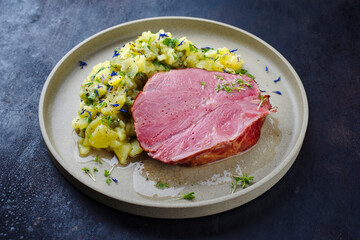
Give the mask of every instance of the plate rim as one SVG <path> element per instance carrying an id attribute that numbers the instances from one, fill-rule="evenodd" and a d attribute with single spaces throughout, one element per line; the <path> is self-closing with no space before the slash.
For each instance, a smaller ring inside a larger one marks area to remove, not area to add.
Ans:
<path id="1" fill-rule="evenodd" d="M 309 112 L 308 102 L 305 90 L 300 78 L 292 66 L 285 57 L 269 44 L 260 38 L 247 31 L 223 22 L 203 18 L 180 16 L 161 16 L 157 17 L 143 18 L 123 23 L 107 28 L 92 35 L 79 43 L 64 55 L 53 68 L 46 80 L 42 89 L 39 101 L 39 109 L 38 113 L 40 128 L 44 141 L 53 161 L 56 161 L 56 165 L 59 169 L 72 184 L 75 184 L 68 178 L 71 177 L 99 194 L 117 201 L 149 208 L 176 209 L 190 209 L 212 205 L 216 205 L 223 202 L 233 201 L 241 196 L 249 195 L 250 193 L 255 191 L 256 196 L 236 206 L 239 206 L 255 199 L 267 191 L 283 177 L 290 168 L 295 160 L 300 150 L 304 140 L 308 124 Z M 300 95 L 303 101 L 301 105 L 303 107 L 302 124 L 300 128 L 299 135 L 293 147 L 282 162 L 275 167 L 271 172 L 254 184 L 236 193 L 223 196 L 198 202 L 175 203 L 163 202 L 132 202 L 122 199 L 114 198 L 105 193 L 101 192 L 84 183 L 70 172 L 63 163 L 65 163 L 54 148 L 50 140 L 45 126 L 44 105 L 45 96 L 51 80 L 60 66 L 65 62 L 68 57 L 85 44 L 106 33 L 126 26 L 140 23 L 150 21 L 167 20 L 165 19 L 178 20 L 176 21 L 187 20 L 198 21 L 217 25 L 235 30 L 249 36 L 268 48 L 277 55 L 290 71 L 295 78 L 298 87 L 300 91 Z M 267 184 L 269 184 L 266 189 L 257 194 L 255 190 Z M 126 210 L 111 206 L 120 210 L 127 212 Z M 96 199 L 94 196 L 91 196 L 85 192 L 89 197 Z M 145 214 L 134 213 L 138 215 L 147 215 Z M 78 187 L 83 193 L 83 189 Z M 217 211 L 222 212 L 227 210 Z"/>

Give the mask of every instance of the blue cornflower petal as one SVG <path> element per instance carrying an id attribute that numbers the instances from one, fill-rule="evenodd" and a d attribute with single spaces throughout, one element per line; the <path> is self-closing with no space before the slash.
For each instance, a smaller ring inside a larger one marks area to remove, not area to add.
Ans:
<path id="1" fill-rule="evenodd" d="M 114 107 L 118 107 L 120 105 L 118 104 L 110 104 Z"/>
<path id="2" fill-rule="evenodd" d="M 119 75 L 114 71 L 113 70 L 110 76 L 114 76 Z"/>
<path id="3" fill-rule="evenodd" d="M 265 71 L 268 72 L 269 70 L 267 66 L 266 65 Z"/>
<path id="4" fill-rule="evenodd" d="M 119 56 L 120 55 L 118 51 L 117 50 L 116 48 L 114 51 L 114 53 L 113 57 Z"/>
<path id="5" fill-rule="evenodd" d="M 176 46 L 178 47 L 183 44 L 184 40 L 183 40 Z"/>
<path id="6" fill-rule="evenodd" d="M 118 180 L 114 178 L 111 179 L 116 183 L 118 182 Z"/>
<path id="7" fill-rule="evenodd" d="M 273 93 L 275 93 L 279 95 L 281 95 L 283 94 L 279 91 L 273 91 Z"/>
<path id="8" fill-rule="evenodd" d="M 278 83 L 276 82 L 280 81 L 280 76 L 278 79 L 274 80 L 274 83 Z"/>
<path id="9" fill-rule="evenodd" d="M 107 94 L 105 95 L 108 95 L 109 91 L 114 87 L 110 86 L 107 91 Z"/>
<path id="10" fill-rule="evenodd" d="M 79 66 L 80 66 L 82 70 L 84 66 L 87 66 L 87 63 L 83 61 L 80 60 L 79 62 Z"/>
<path id="11" fill-rule="evenodd" d="M 127 110 L 121 109 L 117 111 L 126 112 L 127 112 Z"/>
<path id="12" fill-rule="evenodd" d="M 232 53 L 236 51 L 238 51 L 238 49 L 234 49 L 229 51 Z"/>
<path id="13" fill-rule="evenodd" d="M 158 40 L 159 40 L 161 36 L 163 38 L 166 37 L 170 37 L 166 34 L 159 34 L 159 36 Z"/>

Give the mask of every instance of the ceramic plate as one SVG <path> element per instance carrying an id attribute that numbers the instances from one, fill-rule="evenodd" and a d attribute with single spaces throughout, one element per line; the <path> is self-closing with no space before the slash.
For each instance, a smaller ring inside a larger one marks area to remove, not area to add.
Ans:
<path id="1" fill-rule="evenodd" d="M 306 95 L 300 79 L 293 68 L 284 57 L 268 44 L 254 35 L 235 27 L 217 22 L 203 19 L 183 17 L 160 17 L 139 20 L 112 27 L 92 36 L 75 47 L 61 59 L 50 74 L 42 90 L 39 107 L 39 120 L 43 137 L 55 164 L 68 180 L 86 194 L 104 204 L 123 211 L 144 216 L 163 218 L 189 218 L 210 215 L 234 208 L 254 199 L 269 189 L 288 171 L 298 154 L 306 131 L 308 119 L 308 108 Z M 80 84 L 87 76 L 95 64 L 111 59 L 115 48 L 133 40 L 144 31 L 156 32 L 161 29 L 171 32 L 175 38 L 185 36 L 198 47 L 226 47 L 230 49 L 238 49 L 237 53 L 244 59 L 244 68 L 254 75 L 261 89 L 269 93 L 272 106 L 278 107 L 278 111 L 266 118 L 258 144 L 246 153 L 207 165 L 192 168 L 166 165 L 149 158 L 143 154 L 126 166 L 114 168 L 111 175 L 119 181 L 109 185 L 105 182 L 104 169 L 110 170 L 112 161 L 116 161 L 110 153 L 96 152 L 86 158 L 79 158 L 71 122 L 79 109 L 79 96 Z M 253 184 L 232 194 L 233 175 L 239 175 L 243 173 L 254 176 Z M 85 167 L 92 169 L 95 165 L 99 170 L 94 181 L 80 169 Z M 177 195 L 194 192 L 195 200 L 177 200 Z M 101 164 L 91 161 L 97 154 L 110 161 Z M 158 181 L 168 183 L 169 187 L 162 189 L 155 186 Z M 79 60 L 87 62 L 87 66 L 82 69 L 79 66 Z M 280 82 L 273 82 L 280 77 Z M 279 91 L 282 95 L 274 92 Z"/>

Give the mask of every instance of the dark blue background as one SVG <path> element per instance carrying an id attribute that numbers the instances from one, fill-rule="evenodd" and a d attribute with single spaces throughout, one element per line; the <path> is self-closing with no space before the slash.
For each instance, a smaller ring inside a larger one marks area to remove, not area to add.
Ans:
<path id="1" fill-rule="evenodd" d="M 0 110 L 1 121 L 0 128 L 0 239 L 128 239 L 159 238 L 289 239 L 360 239 L 360 189 L 359 185 L 360 165 L 359 127 L 360 111 L 360 68 L 359 63 L 360 5 L 358 0 L 306 1 L 297 0 L 261 1 L 188 1 L 153 1 L 128 0 L 120 1 L 0 1 L 0 97 L 1 101 Z M 43 142 L 38 123 L 38 103 L 43 84 L 54 66 L 70 49 L 91 35 L 114 25 L 141 18 L 172 15 L 200 17 L 224 22 L 246 30 L 261 38 L 277 49 L 293 66 L 302 80 L 308 96 L 310 114 L 307 134 L 301 151 L 293 166 L 280 182 L 254 201 L 230 211 L 207 217 L 183 220 L 171 220 L 153 219 L 130 215 L 112 209 L 94 201 L 73 187 L 54 166 Z"/>

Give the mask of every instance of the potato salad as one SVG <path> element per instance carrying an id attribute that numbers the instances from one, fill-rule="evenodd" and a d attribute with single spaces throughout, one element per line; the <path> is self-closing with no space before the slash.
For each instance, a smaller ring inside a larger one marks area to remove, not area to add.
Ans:
<path id="1" fill-rule="evenodd" d="M 78 114 L 72 121 L 72 125 L 79 137 L 78 145 L 80 154 L 85 155 L 90 152 L 92 148 L 104 149 L 115 152 L 120 164 L 126 164 L 128 157 L 134 157 L 143 151 L 137 141 L 131 112 L 131 108 L 136 97 L 151 76 L 160 71 L 168 71 L 172 69 L 187 68 L 201 68 L 207 70 L 240 74 L 242 69 L 243 61 L 236 53 L 237 49 L 231 50 L 225 48 L 214 49 L 210 47 L 197 48 L 187 37 L 175 38 L 171 33 L 161 30 L 155 34 L 149 31 L 145 32 L 135 40 L 125 44 L 120 48 L 116 48 L 112 59 L 96 65 L 81 85 L 79 94 L 81 99 Z"/>

